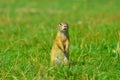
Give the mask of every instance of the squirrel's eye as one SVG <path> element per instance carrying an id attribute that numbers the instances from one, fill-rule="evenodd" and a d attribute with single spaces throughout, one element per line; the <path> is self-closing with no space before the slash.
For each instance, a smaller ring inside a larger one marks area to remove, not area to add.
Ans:
<path id="1" fill-rule="evenodd" d="M 63 25 L 61 23 L 58 25 Z"/>

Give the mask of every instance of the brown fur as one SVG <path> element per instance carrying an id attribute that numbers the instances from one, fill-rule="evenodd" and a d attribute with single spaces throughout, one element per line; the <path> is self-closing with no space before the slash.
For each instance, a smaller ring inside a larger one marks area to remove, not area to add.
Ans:
<path id="1" fill-rule="evenodd" d="M 58 26 L 58 30 L 55 42 L 54 42 L 51 53 L 51 63 L 52 65 L 56 65 L 57 63 L 57 65 L 62 64 L 68 64 L 69 58 L 69 49 L 68 51 L 69 47 L 69 39 L 68 24 L 66 23 L 62 23 Z M 65 27 L 66 29 L 64 32 Z"/>

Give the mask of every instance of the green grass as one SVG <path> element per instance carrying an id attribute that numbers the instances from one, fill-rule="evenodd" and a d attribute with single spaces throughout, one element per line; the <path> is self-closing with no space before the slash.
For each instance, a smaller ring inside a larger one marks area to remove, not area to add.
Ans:
<path id="1" fill-rule="evenodd" d="M 46 0 L 19 0 L 21 1 L 15 0 L 1 0 L 0 3 L 0 80 L 120 80 L 120 12 L 119 7 L 120 9 L 120 0 L 85 0 L 53 0 L 50 1 Z M 65 67 L 56 67 L 54 68 L 50 66 L 50 54 L 51 48 L 55 38 L 57 31 L 57 27 L 58 23 L 65 21 L 69 23 L 70 29 L 69 28 L 70 36 L 70 60 L 72 64 L 71 68 Z"/>

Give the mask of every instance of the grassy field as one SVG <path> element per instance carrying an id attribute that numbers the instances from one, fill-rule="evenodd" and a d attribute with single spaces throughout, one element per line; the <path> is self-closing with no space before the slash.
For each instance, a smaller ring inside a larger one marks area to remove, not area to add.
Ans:
<path id="1" fill-rule="evenodd" d="M 0 0 L 0 80 L 120 80 L 120 0 Z M 57 26 L 60 22 L 64 22 L 64 21 L 68 22 L 69 26 L 70 26 L 69 30 L 70 36 L 70 60 L 73 64 L 70 68 L 66 67 L 57 67 L 53 68 L 50 64 L 50 53 L 52 45 L 54 41 L 57 30 Z"/>

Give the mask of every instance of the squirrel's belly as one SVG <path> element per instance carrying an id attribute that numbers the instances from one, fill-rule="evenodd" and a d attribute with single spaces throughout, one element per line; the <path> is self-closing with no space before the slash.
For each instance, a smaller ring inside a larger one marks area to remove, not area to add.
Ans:
<path id="1" fill-rule="evenodd" d="M 57 53 L 54 57 L 55 63 L 59 65 L 59 64 L 63 64 L 68 62 L 68 58 L 66 57 L 64 53 Z"/>

